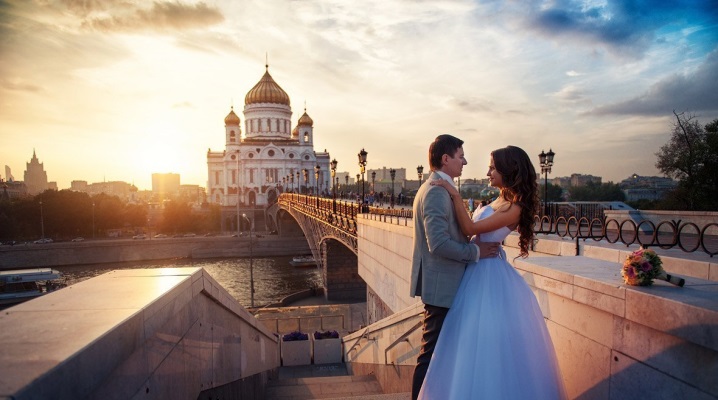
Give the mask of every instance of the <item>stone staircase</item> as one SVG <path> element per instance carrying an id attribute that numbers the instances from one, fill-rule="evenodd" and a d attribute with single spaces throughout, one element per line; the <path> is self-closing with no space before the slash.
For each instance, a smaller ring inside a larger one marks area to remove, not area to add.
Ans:
<path id="1" fill-rule="evenodd" d="M 403 393 L 383 394 L 380 384 L 373 375 L 353 376 L 349 375 L 344 364 L 328 364 L 326 365 L 312 365 L 293 367 L 280 367 L 278 379 L 269 382 L 266 388 L 266 398 L 270 400 L 330 399 L 346 399 L 391 400 L 410 400 L 410 393 Z"/>

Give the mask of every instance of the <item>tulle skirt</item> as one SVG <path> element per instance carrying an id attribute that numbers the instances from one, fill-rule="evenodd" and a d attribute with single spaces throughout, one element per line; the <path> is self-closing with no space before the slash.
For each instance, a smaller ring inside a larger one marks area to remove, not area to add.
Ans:
<path id="1" fill-rule="evenodd" d="M 521 276 L 503 258 L 487 258 L 468 266 L 454 301 L 446 318 L 423 384 L 419 398 L 433 400 L 456 399 L 534 399 L 565 399 L 565 393 L 553 346 L 535 296 Z"/>

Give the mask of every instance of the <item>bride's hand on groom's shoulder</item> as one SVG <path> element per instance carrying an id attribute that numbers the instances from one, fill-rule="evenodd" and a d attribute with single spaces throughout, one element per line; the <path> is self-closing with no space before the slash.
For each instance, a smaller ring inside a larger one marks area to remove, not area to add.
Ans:
<path id="1" fill-rule="evenodd" d="M 444 179 L 438 179 L 430 182 L 431 186 L 438 186 L 442 187 L 447 190 L 452 197 L 456 196 L 460 195 L 459 194 L 456 188 L 448 181 Z"/>

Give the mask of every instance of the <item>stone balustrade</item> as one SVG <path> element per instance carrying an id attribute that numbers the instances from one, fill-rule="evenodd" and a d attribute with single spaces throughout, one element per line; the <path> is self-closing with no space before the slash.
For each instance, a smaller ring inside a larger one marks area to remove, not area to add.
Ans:
<path id="1" fill-rule="evenodd" d="M 586 241 L 565 240 L 540 234 L 534 250 L 527 259 L 515 259 L 517 236 L 507 237 L 505 245 L 509 259 L 531 287 L 540 305 L 553 341 L 570 398 L 597 399 L 649 398 L 656 399 L 714 399 L 718 396 L 718 323 L 718 264 L 704 254 L 687 261 L 679 250 L 663 252 L 664 267 L 671 273 L 685 275 L 687 283 L 681 288 L 659 280 L 651 287 L 632 287 L 624 284 L 620 275 L 620 267 L 627 254 L 637 248 Z M 409 295 L 413 228 L 411 219 L 407 224 L 389 224 L 358 216 L 359 274 L 367 283 L 368 316 L 375 324 L 344 338 L 345 359 L 351 362 L 351 370 L 363 373 L 375 372 L 385 391 L 405 391 L 409 387 L 411 373 L 421 342 L 414 315 L 422 308 Z"/>
<path id="2" fill-rule="evenodd" d="M 241 306 L 201 267 L 180 268 L 123 270 L 113 271 L 5 310 L 0 317 L 0 344 L 0 397 L 18 399 L 79 399 L 83 398 L 166 399 L 227 398 L 229 393 L 241 393 L 243 398 L 264 398 L 264 387 L 270 376 L 275 376 L 280 364 L 278 339 Z"/>

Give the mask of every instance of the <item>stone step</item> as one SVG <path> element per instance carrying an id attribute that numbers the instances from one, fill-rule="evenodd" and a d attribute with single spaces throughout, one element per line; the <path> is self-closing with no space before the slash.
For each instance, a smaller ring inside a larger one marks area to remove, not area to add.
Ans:
<path id="1" fill-rule="evenodd" d="M 371 399 L 375 397 L 360 397 L 363 396 L 374 396 L 383 395 L 379 383 L 373 375 L 353 376 L 344 376 L 317 377 L 299 378 L 286 378 L 270 382 L 266 389 L 266 393 L 267 399 L 278 400 L 323 399 L 334 399 L 354 397 Z M 394 397 L 386 397 L 386 399 L 394 399 Z M 384 397 L 378 397 L 375 399 L 384 399 Z"/>

